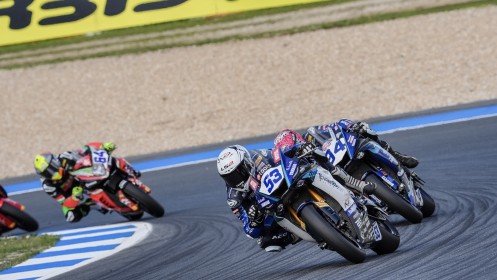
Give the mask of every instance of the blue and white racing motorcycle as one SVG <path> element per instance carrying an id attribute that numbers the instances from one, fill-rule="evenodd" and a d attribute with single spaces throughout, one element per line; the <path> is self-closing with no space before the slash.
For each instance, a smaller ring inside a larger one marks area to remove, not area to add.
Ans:
<path id="1" fill-rule="evenodd" d="M 424 181 L 418 175 L 406 168 L 403 168 L 393 156 L 376 142 L 368 138 L 360 137 L 356 133 L 347 132 L 338 125 L 327 127 L 329 138 L 324 138 L 322 133 L 318 133 L 315 128 L 309 128 L 308 133 L 312 135 L 321 146 L 330 164 L 339 165 L 352 176 L 359 179 L 376 183 L 377 188 L 374 195 L 370 195 L 369 198 L 389 214 L 396 213 L 400 214 L 407 220 L 413 223 L 419 223 L 425 217 L 431 216 L 435 209 L 435 201 L 423 188 Z"/>
<path id="2" fill-rule="evenodd" d="M 399 233 L 387 218 L 387 214 L 374 206 L 362 204 L 350 191 L 333 178 L 329 171 L 322 167 L 311 158 L 286 156 L 282 151 L 277 151 L 281 157 L 281 164 L 266 171 L 261 178 L 261 182 L 256 189 L 256 197 L 259 204 L 268 214 L 269 219 L 274 218 L 279 225 L 304 240 L 317 243 L 321 249 L 327 249 L 334 250 L 348 260 L 354 263 L 364 262 L 366 255 L 365 249 L 371 249 L 378 254 L 385 254 L 393 252 L 398 248 L 400 241 Z"/>

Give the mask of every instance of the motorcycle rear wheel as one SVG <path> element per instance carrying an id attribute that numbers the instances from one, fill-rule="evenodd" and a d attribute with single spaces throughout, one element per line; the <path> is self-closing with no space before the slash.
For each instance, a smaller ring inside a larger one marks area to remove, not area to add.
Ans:
<path id="1" fill-rule="evenodd" d="M 123 190 L 124 193 L 132 198 L 136 202 L 140 205 L 141 208 L 151 215 L 155 217 L 162 217 L 164 214 L 164 208 L 153 198 L 148 194 L 139 188 L 130 183 L 127 183 Z"/>
<path id="2" fill-rule="evenodd" d="M 328 246 L 334 249 L 338 253 L 346 259 L 354 263 L 362 263 L 366 257 L 366 252 L 358 247 L 346 238 L 334 227 L 316 210 L 312 204 L 309 204 L 301 210 L 301 216 L 306 225 L 310 230 L 318 235 L 326 242 Z"/>
<path id="3" fill-rule="evenodd" d="M 28 214 L 25 212 L 7 203 L 3 203 L 3 205 L 0 209 L 0 213 L 1 212 L 15 222 L 17 227 L 26 231 L 30 232 L 38 230 L 39 225 L 37 221 Z"/>
<path id="4" fill-rule="evenodd" d="M 382 201 L 393 211 L 401 215 L 407 220 L 412 223 L 420 223 L 423 217 L 423 213 L 418 209 L 405 200 L 398 194 L 393 190 L 385 185 L 376 175 L 371 174 L 365 178 L 365 181 L 372 182 L 376 184 L 376 189 L 373 194 L 378 197 Z"/>

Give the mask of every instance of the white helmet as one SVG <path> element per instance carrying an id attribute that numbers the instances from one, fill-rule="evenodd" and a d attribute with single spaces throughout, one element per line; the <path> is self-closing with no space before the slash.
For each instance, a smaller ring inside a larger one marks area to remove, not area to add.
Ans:
<path id="1" fill-rule="evenodd" d="M 252 160 L 248 151 L 245 147 L 238 145 L 234 145 L 226 148 L 220 153 L 217 159 L 217 167 L 219 175 L 221 176 L 226 183 L 227 186 L 235 189 L 240 191 L 247 192 L 249 189 L 249 184 L 248 184 L 253 164 Z"/>

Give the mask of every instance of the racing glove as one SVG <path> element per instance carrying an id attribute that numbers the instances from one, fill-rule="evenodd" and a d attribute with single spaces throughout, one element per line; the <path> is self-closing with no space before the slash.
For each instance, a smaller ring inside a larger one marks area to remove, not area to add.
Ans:
<path id="1" fill-rule="evenodd" d="M 299 147 L 298 152 L 299 157 L 303 157 L 309 155 L 315 148 L 315 146 L 311 143 L 306 142 Z"/>
<path id="2" fill-rule="evenodd" d="M 365 122 L 357 122 L 349 128 L 352 132 L 355 132 L 361 135 L 373 136 L 377 136 L 377 133 L 369 127 L 369 125 Z"/>
<path id="3" fill-rule="evenodd" d="M 90 208 L 88 205 L 82 205 L 72 209 L 68 208 L 64 206 L 63 205 L 62 210 L 67 222 L 72 223 L 74 223 L 80 221 L 81 219 L 89 214 Z"/>
<path id="4" fill-rule="evenodd" d="M 249 220 L 249 224 L 252 228 L 260 226 L 263 223 L 264 219 L 264 213 L 255 205 L 251 205 L 248 211 L 247 215 Z"/>

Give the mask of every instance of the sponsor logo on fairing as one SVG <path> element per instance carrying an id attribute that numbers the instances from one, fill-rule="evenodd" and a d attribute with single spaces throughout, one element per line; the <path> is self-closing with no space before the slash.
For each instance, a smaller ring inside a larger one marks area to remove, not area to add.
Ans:
<path id="1" fill-rule="evenodd" d="M 261 207 L 265 207 L 270 204 L 270 201 L 265 198 L 261 196 L 258 196 L 257 199 L 258 202 Z"/>
<path id="2" fill-rule="evenodd" d="M 386 183 L 390 186 L 393 187 L 394 185 L 394 183 L 390 181 L 387 177 L 387 175 L 386 177 L 385 175 L 381 177 L 385 183 Z"/>
<path id="3" fill-rule="evenodd" d="M 296 163 L 293 163 L 290 168 L 289 175 L 292 176 L 294 175 L 295 171 L 296 171 L 297 165 Z"/>
<path id="4" fill-rule="evenodd" d="M 238 201 L 234 199 L 228 199 L 227 202 L 229 206 L 229 207 L 233 208 L 237 206 L 238 205 Z"/>
<path id="5" fill-rule="evenodd" d="M 257 190 L 259 184 L 258 183 L 255 179 L 251 177 L 250 180 L 249 185 L 254 191 Z"/>
<path id="6" fill-rule="evenodd" d="M 267 157 L 268 155 L 268 153 L 266 149 L 261 149 L 260 152 L 264 157 Z"/>
<path id="7" fill-rule="evenodd" d="M 277 149 L 273 149 L 272 152 L 273 158 L 275 163 L 278 163 L 280 160 L 280 155 L 278 150 Z"/>
<path id="8" fill-rule="evenodd" d="M 356 142 L 356 137 L 352 135 L 350 135 L 347 141 L 349 143 L 354 146 L 355 146 Z"/>
<path id="9" fill-rule="evenodd" d="M 333 186 L 334 187 L 338 189 L 340 189 L 340 188 L 335 182 L 324 176 L 320 173 L 318 173 L 318 176 L 319 180 L 323 182 Z"/>
<path id="10" fill-rule="evenodd" d="M 332 141 L 327 141 L 323 144 L 322 149 L 324 151 L 326 151 L 331 144 Z"/>
<path id="11" fill-rule="evenodd" d="M 262 176 L 270 167 L 269 165 L 265 164 L 264 165 L 260 170 L 258 173 Z"/>

